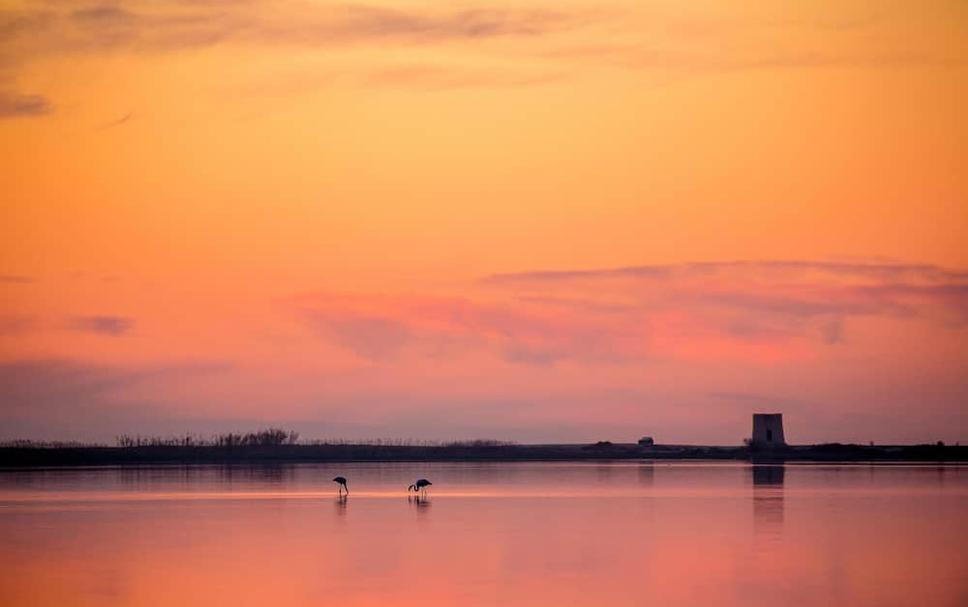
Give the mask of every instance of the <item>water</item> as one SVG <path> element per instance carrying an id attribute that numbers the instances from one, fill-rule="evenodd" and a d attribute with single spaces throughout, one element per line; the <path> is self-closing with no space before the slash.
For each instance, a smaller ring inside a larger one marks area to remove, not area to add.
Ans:
<path id="1" fill-rule="evenodd" d="M 62 470 L 0 473 L 0 605 L 323 605 L 589 605 L 968 605 L 968 467 L 921 465 L 793 465 L 759 468 L 737 463 L 666 463 L 374 464 Z M 409 499 L 405 487 L 419 476 L 435 482 L 427 500 Z M 332 476 L 348 476 L 351 495 L 338 501 Z"/>

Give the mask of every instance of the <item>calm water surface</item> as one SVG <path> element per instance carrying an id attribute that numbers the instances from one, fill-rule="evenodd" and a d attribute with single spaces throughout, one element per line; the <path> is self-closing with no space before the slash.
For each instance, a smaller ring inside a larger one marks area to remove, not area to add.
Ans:
<path id="1" fill-rule="evenodd" d="M 0 604 L 5 605 L 354 605 L 411 604 L 428 605 L 968 605 L 968 466 L 789 465 L 762 468 L 733 463 L 669 463 L 375 464 L 62 470 L 0 473 Z M 435 482 L 427 501 L 408 499 L 406 486 L 419 476 Z M 332 476 L 348 476 L 351 495 L 338 501 Z"/>

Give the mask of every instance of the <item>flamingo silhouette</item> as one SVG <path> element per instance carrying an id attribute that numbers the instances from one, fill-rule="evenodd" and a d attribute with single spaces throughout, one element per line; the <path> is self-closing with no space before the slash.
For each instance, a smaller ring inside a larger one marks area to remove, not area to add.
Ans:
<path id="1" fill-rule="evenodd" d="M 338 476 L 334 478 L 333 477 L 332 481 L 338 483 L 338 489 L 339 495 L 343 495 L 342 494 L 345 489 L 346 495 L 348 495 L 347 479 L 342 476 Z"/>
<path id="2" fill-rule="evenodd" d="M 426 495 L 426 488 L 432 484 L 429 480 L 421 478 L 416 481 L 408 487 L 408 493 L 412 491 L 421 493 L 422 495 Z"/>

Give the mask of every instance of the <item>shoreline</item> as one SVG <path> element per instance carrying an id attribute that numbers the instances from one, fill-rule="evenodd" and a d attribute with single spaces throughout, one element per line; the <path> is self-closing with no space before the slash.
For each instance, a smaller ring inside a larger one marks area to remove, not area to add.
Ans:
<path id="1" fill-rule="evenodd" d="M 214 464 L 260 464 L 358 462 L 551 462 L 621 460 L 699 460 L 750 461 L 754 463 L 811 462 L 861 463 L 866 462 L 915 462 L 968 463 L 968 447 L 931 444 L 874 446 L 850 444 L 799 445 L 763 450 L 743 446 L 657 445 L 645 447 L 632 443 L 608 444 L 553 444 L 472 446 L 309 445 L 293 445 L 226 447 L 219 446 L 61 447 L 0 447 L 0 468 L 11 469 L 54 467 L 120 466 Z"/>

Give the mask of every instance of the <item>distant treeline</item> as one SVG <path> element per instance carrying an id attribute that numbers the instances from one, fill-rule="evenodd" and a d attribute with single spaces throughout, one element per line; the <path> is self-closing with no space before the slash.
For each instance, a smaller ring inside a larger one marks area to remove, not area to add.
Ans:
<path id="1" fill-rule="evenodd" d="M 42 441 L 26 439 L 12 439 L 14 440 L 0 441 L 0 448 L 21 449 L 70 449 L 96 447 L 106 447 L 107 445 L 100 443 L 90 443 L 75 441 Z"/>
<path id="2" fill-rule="evenodd" d="M 300 432 L 271 427 L 259 431 L 244 433 L 224 433 L 205 436 L 195 433 L 170 436 L 150 436 L 121 434 L 116 437 L 114 447 L 125 449 L 148 447 L 212 447 L 231 448 L 254 447 L 276 447 L 286 445 L 323 446 L 416 447 L 494 447 L 515 445 L 514 441 L 501 441 L 493 439 L 482 439 L 439 441 L 391 438 L 361 439 L 315 439 L 300 441 Z M 43 449 L 105 448 L 110 445 L 94 442 L 66 441 L 37 441 L 24 439 L 0 442 L 0 448 Z"/>
<path id="3" fill-rule="evenodd" d="M 214 435 L 208 439 L 199 435 L 190 433 L 181 436 L 171 437 L 143 437 L 139 435 L 132 436 L 125 434 L 119 435 L 116 439 L 117 447 L 128 448 L 149 446 L 154 447 L 182 447 L 203 446 L 230 447 L 296 445 L 300 436 L 298 432 L 279 428 L 268 428 L 260 431 L 245 433 L 227 433 Z"/>

